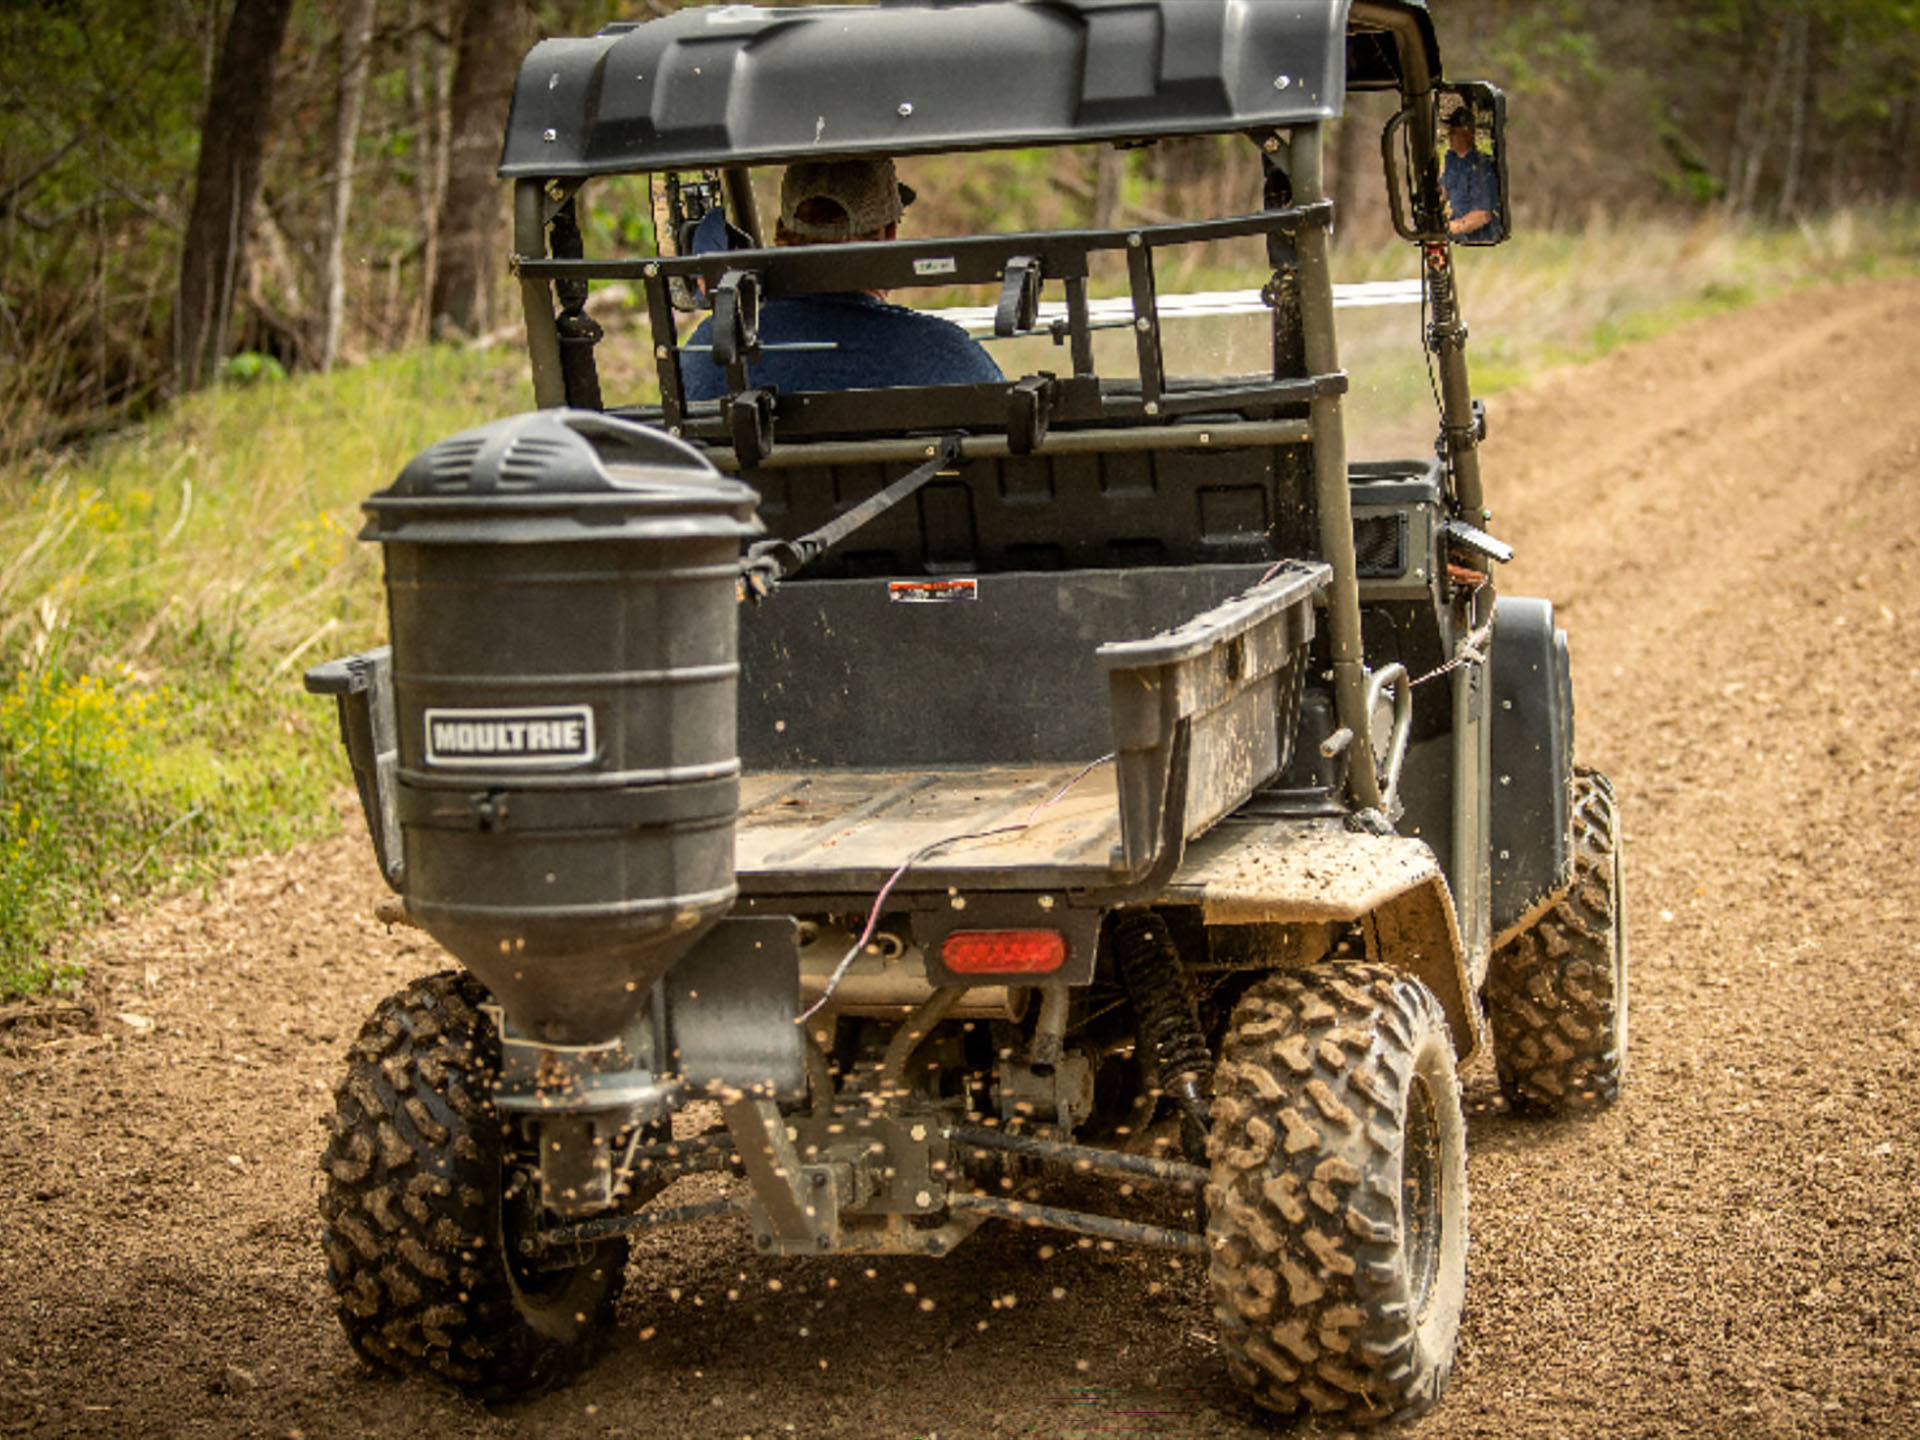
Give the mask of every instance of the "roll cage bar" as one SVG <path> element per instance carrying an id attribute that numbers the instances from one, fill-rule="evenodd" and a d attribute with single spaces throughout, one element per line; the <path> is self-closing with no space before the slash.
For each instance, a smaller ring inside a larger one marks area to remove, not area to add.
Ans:
<path id="1" fill-rule="evenodd" d="M 933 386 L 891 391 L 882 415 L 885 431 L 943 428 L 1004 430 L 1013 453 L 1032 453 L 1055 425 L 1136 424 L 1216 411 L 1260 419 L 1346 389 L 1343 373 L 1284 373 L 1181 383 L 1165 373 L 1154 257 L 1164 247 L 1254 236 L 1265 237 L 1277 269 L 1290 268 L 1302 229 L 1323 231 L 1332 218 L 1330 200 L 1214 220 L 1132 227 L 886 241 L 612 260 L 515 257 L 514 271 L 524 282 L 581 285 L 590 280 L 626 280 L 643 286 L 655 339 L 663 422 L 670 431 L 710 443 L 732 444 L 747 466 L 769 458 L 773 434 L 799 439 L 873 431 L 877 408 L 862 392 L 755 393 L 747 384 L 747 364 L 758 354 L 757 303 L 806 293 L 997 283 L 996 336 L 1051 335 L 1067 344 L 1071 374 L 1030 376 L 1002 385 Z M 1139 385 L 1102 383 L 1095 374 L 1087 285 L 1091 256 L 1104 251 L 1125 254 Z M 689 403 L 685 399 L 679 348 L 662 337 L 674 336 L 673 281 L 699 281 L 714 298 L 713 354 L 729 370 L 726 400 Z M 1062 283 L 1068 315 L 1061 331 L 1037 325 L 1040 288 L 1051 280 Z M 578 365 L 562 368 L 560 401 L 578 406 L 588 400 Z M 1268 287 L 1277 328 L 1299 319 L 1297 286 L 1289 298 Z M 762 439 L 757 444 L 740 429 L 743 412 L 751 415 Z"/>

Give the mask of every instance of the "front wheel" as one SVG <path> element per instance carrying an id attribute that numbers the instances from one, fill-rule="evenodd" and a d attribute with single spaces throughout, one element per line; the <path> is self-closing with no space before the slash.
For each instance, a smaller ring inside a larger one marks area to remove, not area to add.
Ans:
<path id="1" fill-rule="evenodd" d="M 1451 1040 L 1439 1003 L 1420 982 L 1378 966 L 1344 962 L 1266 977 L 1244 996 L 1232 1015 L 1215 1078 L 1208 1195 L 1212 1286 L 1223 1349 L 1234 1377 L 1259 1405 L 1288 1415 L 1309 1409 L 1332 1422 L 1367 1423 L 1415 1413 L 1436 1401 L 1451 1370 L 1465 1286 L 1466 1212 L 1465 1130 Z"/>
<path id="2" fill-rule="evenodd" d="M 1617 806 L 1609 780 L 1599 772 L 1582 768 L 1575 771 L 1572 800 L 1573 882 L 1568 892 L 1537 922 L 1493 955 L 1484 991 L 1501 1088 L 1513 1111 L 1538 1115 L 1590 1113 L 1614 1103 L 1622 1086 L 1627 1056 L 1627 951 Z"/>
<path id="3" fill-rule="evenodd" d="M 518 1263 L 521 1206 L 510 1196 L 506 1159 L 491 1087 L 499 1062 L 498 1032 L 480 1008 L 486 992 L 472 976 L 452 971 L 417 981 L 378 1006 L 352 1048 L 347 1074 L 339 1086 L 320 1203 L 328 1277 L 349 1342 L 375 1368 L 429 1373 L 485 1400 L 531 1395 L 565 1380 L 583 1366 L 608 1322 L 625 1273 L 626 1241 L 601 1243 L 561 1270 L 533 1270 Z"/>

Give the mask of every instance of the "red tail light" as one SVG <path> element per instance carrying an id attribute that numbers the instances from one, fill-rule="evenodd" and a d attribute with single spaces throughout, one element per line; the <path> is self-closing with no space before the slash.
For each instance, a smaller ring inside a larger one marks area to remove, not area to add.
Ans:
<path id="1" fill-rule="evenodd" d="M 958 974 L 1044 974 L 1060 969 L 1068 956 L 1065 937 L 1058 930 L 1016 930 L 955 931 L 947 937 L 941 948 L 941 961 L 950 972 Z"/>

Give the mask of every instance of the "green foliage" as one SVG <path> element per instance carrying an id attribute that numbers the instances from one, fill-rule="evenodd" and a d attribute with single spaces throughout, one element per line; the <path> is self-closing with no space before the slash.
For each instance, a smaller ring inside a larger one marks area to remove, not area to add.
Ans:
<path id="1" fill-rule="evenodd" d="M 35 434 L 77 411 L 135 408 L 151 400 L 157 376 L 151 360 L 166 351 L 168 305 L 195 157 L 201 80 L 201 38 L 181 22 L 189 7 L 126 4 L 123 0 L 75 0 L 63 5 L 0 5 L 0 48 L 7 81 L 0 88 L 0 341 L 0 455 L 11 438 Z"/>
<path id="2" fill-rule="evenodd" d="M 0 914 L 0 999 L 77 984 L 78 973 L 50 956 L 49 941 L 128 897 L 195 878 L 227 856 L 286 845 L 317 832 L 327 824 L 338 776 L 325 727 L 244 685 L 188 676 L 190 691 L 147 682 L 128 666 L 112 677 L 75 673 L 54 656 L 16 675 L 0 699 Z"/>
<path id="3" fill-rule="evenodd" d="M 598 180 L 589 187 L 591 201 L 577 207 L 585 223 L 583 246 L 587 255 L 633 255 L 658 253 L 649 187 L 645 176 L 618 176 Z"/>
<path id="4" fill-rule="evenodd" d="M 223 379 L 243 384 L 284 381 L 287 377 L 287 371 L 280 361 L 272 356 L 250 351 L 244 351 L 228 358 L 222 368 Z"/>
<path id="5" fill-rule="evenodd" d="M 135 741 L 153 735 L 152 694 L 127 693 L 93 677 L 72 677 L 52 662 L 18 674 L 0 698 L 0 1000 L 74 981 L 78 977 L 45 959 L 41 946 L 60 925 L 95 912 L 100 898 L 78 860 L 84 855 L 117 855 L 129 848 L 140 830 L 136 806 L 151 753 Z"/>
<path id="6" fill-rule="evenodd" d="M 1525 7 L 1520 14 L 1495 31 L 1474 56 L 1479 66 L 1500 76 L 1515 99 L 1562 98 L 1580 92 L 1604 77 L 1597 38 L 1586 25 L 1582 6 L 1574 0 L 1551 0 Z"/>
<path id="7" fill-rule="evenodd" d="M 1622 347 L 1652 340 L 1690 321 L 1744 307 L 1753 303 L 1757 296 L 1755 286 L 1746 283 L 1712 281 L 1702 286 L 1694 293 L 1656 310 L 1632 311 L 1604 317 L 1593 325 L 1584 350 L 1595 357 Z"/>
<path id="8" fill-rule="evenodd" d="M 1668 121 L 1662 124 L 1659 131 L 1660 142 L 1670 162 L 1670 167 L 1657 174 L 1656 179 L 1664 195 L 1699 207 L 1720 198 L 1727 192 L 1724 180 L 1715 174 L 1706 160 L 1691 144 L 1683 131 Z"/>

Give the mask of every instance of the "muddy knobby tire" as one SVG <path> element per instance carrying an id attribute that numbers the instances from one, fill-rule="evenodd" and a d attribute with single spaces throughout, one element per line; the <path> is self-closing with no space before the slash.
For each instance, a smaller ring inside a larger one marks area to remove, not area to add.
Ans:
<path id="1" fill-rule="evenodd" d="M 1616 801 L 1608 779 L 1594 770 L 1575 770 L 1572 813 L 1573 882 L 1568 892 L 1544 916 L 1493 955 L 1483 993 L 1501 1087 L 1512 1110 L 1533 1115 L 1581 1114 L 1603 1109 L 1617 1099 L 1624 1076 L 1627 1048 L 1627 956 Z"/>
<path id="2" fill-rule="evenodd" d="M 1260 1406 L 1289 1415 L 1308 1409 L 1332 1423 L 1368 1423 L 1418 1412 L 1437 1400 L 1451 1370 L 1465 1285 L 1466 1227 L 1465 1131 L 1451 1040 L 1439 1004 L 1421 983 L 1380 966 L 1347 962 L 1270 975 L 1245 994 L 1232 1016 L 1215 1079 L 1208 1192 L 1211 1281 L 1224 1355 L 1235 1378 Z"/>
<path id="3" fill-rule="evenodd" d="M 470 975 L 451 971 L 417 981 L 377 1007 L 352 1048 L 345 1077 L 338 1087 L 320 1206 L 328 1277 L 348 1339 L 356 1352 L 376 1368 L 430 1374 L 486 1401 L 537 1393 L 567 1379 L 585 1364 L 607 1324 L 625 1272 L 625 1240 L 597 1246 L 574 1268 L 522 1275 L 509 1250 L 512 1229 L 503 1212 L 503 1133 L 490 1093 L 500 1050 L 493 1022 L 479 1009 L 487 993 Z"/>

